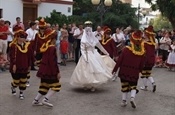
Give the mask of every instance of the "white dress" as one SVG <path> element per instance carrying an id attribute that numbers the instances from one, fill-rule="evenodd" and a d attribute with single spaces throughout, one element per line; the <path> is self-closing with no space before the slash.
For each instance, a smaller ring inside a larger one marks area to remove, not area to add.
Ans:
<path id="1" fill-rule="evenodd" d="M 112 71 L 115 65 L 115 63 L 108 55 L 107 51 L 104 49 L 98 41 L 97 38 L 93 38 L 96 39 L 93 43 L 89 41 L 90 39 L 87 40 L 88 36 L 86 35 L 86 31 L 83 35 L 81 42 L 81 50 L 82 56 L 81 56 L 77 65 L 72 75 L 70 80 L 70 84 L 74 86 L 85 87 L 90 87 L 88 88 L 95 87 L 107 82 L 108 80 L 112 78 Z M 97 51 L 95 48 L 96 45 L 104 54 L 107 54 L 106 56 L 101 56 Z M 85 38 L 86 40 L 84 40 Z"/>
<path id="2" fill-rule="evenodd" d="M 167 60 L 167 64 L 170 66 L 175 66 L 175 45 L 171 45 L 171 52 L 170 52 Z"/>

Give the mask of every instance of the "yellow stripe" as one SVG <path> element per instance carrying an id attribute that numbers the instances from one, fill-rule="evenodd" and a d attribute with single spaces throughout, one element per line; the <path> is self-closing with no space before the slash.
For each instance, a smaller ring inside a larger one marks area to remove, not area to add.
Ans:
<path id="1" fill-rule="evenodd" d="M 21 84 L 18 86 L 23 87 L 24 87 L 25 89 L 26 85 L 27 84 Z"/>
<path id="2" fill-rule="evenodd" d="M 17 87 L 19 85 L 17 85 L 13 82 L 12 81 L 12 85 Z"/>
<path id="3" fill-rule="evenodd" d="M 121 85 L 124 86 L 129 85 L 129 83 L 127 82 L 122 82 Z"/>
<path id="4" fill-rule="evenodd" d="M 125 91 L 129 89 L 127 86 L 126 88 L 122 88 L 122 91 Z"/>
<path id="5" fill-rule="evenodd" d="M 55 91 L 58 91 L 62 88 L 50 88 Z"/>
<path id="6" fill-rule="evenodd" d="M 136 86 L 131 86 L 131 89 L 136 89 Z"/>
<path id="7" fill-rule="evenodd" d="M 20 81 L 25 82 L 27 81 L 27 78 L 21 78 Z"/>
<path id="8" fill-rule="evenodd" d="M 59 83 L 47 84 L 49 83 L 41 83 L 41 85 L 39 86 L 51 87 L 61 86 L 61 84 Z"/>
<path id="9" fill-rule="evenodd" d="M 40 88 L 39 91 L 46 92 L 47 94 L 48 90 L 46 89 Z"/>
<path id="10" fill-rule="evenodd" d="M 20 81 L 21 80 L 17 80 L 13 79 L 13 82 L 18 84 Z"/>

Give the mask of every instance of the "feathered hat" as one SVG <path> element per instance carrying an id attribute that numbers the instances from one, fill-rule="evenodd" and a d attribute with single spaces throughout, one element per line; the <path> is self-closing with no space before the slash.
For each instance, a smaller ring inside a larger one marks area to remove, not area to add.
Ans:
<path id="1" fill-rule="evenodd" d="M 39 28 L 46 28 L 47 24 L 44 19 L 45 18 L 41 18 L 38 24 Z"/>
<path id="2" fill-rule="evenodd" d="M 112 30 L 107 26 L 105 26 L 103 27 L 104 35 L 109 34 L 113 33 L 112 32 Z"/>
<path id="3" fill-rule="evenodd" d="M 50 28 L 47 28 L 44 33 L 48 39 L 56 39 L 57 33 L 56 31 Z"/>
<path id="4" fill-rule="evenodd" d="M 145 52 L 144 43 L 142 39 L 143 33 L 139 30 L 134 31 L 131 35 L 130 40 L 130 47 L 127 47 L 136 55 L 144 55 Z"/>
<path id="5" fill-rule="evenodd" d="M 154 46 L 155 44 L 155 36 L 156 34 L 154 32 L 153 26 L 149 25 L 151 26 L 147 26 L 149 27 L 145 29 L 145 34 L 149 39 Z"/>
<path id="6" fill-rule="evenodd" d="M 17 25 L 13 27 L 14 36 L 16 36 L 14 37 L 18 36 L 22 38 L 27 38 L 27 33 L 21 28 L 22 27 Z"/>

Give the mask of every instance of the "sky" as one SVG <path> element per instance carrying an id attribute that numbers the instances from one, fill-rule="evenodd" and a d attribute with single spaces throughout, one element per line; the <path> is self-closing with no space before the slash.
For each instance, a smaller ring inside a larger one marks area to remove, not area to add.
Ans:
<path id="1" fill-rule="evenodd" d="M 146 0 L 132 0 L 132 7 L 138 7 L 139 2 L 140 3 L 140 7 L 143 8 L 150 8 L 150 5 L 149 4 L 144 1 Z"/>

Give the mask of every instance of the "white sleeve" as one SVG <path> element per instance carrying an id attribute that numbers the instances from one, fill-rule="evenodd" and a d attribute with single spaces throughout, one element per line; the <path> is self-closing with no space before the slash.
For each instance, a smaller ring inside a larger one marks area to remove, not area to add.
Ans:
<path id="1" fill-rule="evenodd" d="M 160 43 L 165 43 L 164 38 L 163 36 L 160 40 Z"/>
<path id="2" fill-rule="evenodd" d="M 88 52 L 86 50 L 86 45 L 83 43 L 82 42 L 80 46 L 81 48 L 81 52 L 82 56 L 87 63 L 88 61 L 88 53 L 87 55 Z"/>
<path id="3" fill-rule="evenodd" d="M 28 35 L 26 39 L 26 41 L 31 41 L 32 37 L 31 39 L 30 34 L 29 30 L 30 29 L 26 30 L 26 32 Z"/>
<path id="4" fill-rule="evenodd" d="M 96 45 L 105 55 L 109 55 L 109 54 L 103 47 L 99 41 Z"/>

